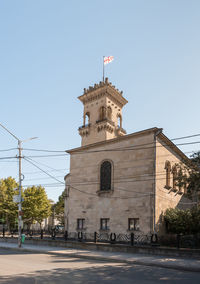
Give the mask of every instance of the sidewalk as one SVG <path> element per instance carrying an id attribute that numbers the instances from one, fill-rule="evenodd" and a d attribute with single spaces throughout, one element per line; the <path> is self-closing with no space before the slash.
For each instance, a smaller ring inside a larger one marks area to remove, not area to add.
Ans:
<path id="1" fill-rule="evenodd" d="M 79 258 L 99 260 L 100 261 L 118 262 L 122 263 L 143 265 L 152 266 L 181 270 L 187 271 L 200 272 L 200 259 L 167 257 L 163 256 L 156 256 L 141 254 L 135 254 L 115 252 L 92 251 L 88 250 L 76 249 L 64 248 L 58 247 L 42 246 L 25 244 L 19 249 L 16 243 L 0 242 L 0 249 L 4 248 L 12 250 L 21 251 L 40 253 L 43 253 L 62 256 Z"/>

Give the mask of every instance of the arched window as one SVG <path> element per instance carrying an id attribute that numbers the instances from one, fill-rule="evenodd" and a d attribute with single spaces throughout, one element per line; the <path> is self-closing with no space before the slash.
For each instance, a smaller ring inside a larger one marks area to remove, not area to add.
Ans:
<path id="1" fill-rule="evenodd" d="M 118 124 L 118 126 L 121 130 L 122 126 L 122 119 L 121 114 L 117 114 Z"/>
<path id="2" fill-rule="evenodd" d="M 108 119 L 111 119 L 112 114 L 112 110 L 110 106 L 107 108 L 107 113 Z"/>
<path id="3" fill-rule="evenodd" d="M 166 186 L 164 187 L 169 188 L 170 188 L 170 179 L 171 165 L 169 161 L 166 161 L 165 165 L 166 175 Z"/>
<path id="4" fill-rule="evenodd" d="M 172 169 L 173 179 L 173 189 L 176 189 L 177 187 L 176 183 L 177 185 L 177 168 L 175 164 Z"/>
<path id="5" fill-rule="evenodd" d="M 85 123 L 86 125 L 90 123 L 90 113 L 88 111 L 85 116 L 86 117 L 85 120 L 86 118 Z"/>
<path id="6" fill-rule="evenodd" d="M 106 117 L 106 109 L 103 105 L 100 109 L 99 114 L 99 119 L 100 121 L 105 119 Z"/>
<path id="7" fill-rule="evenodd" d="M 89 124 L 90 122 L 90 114 L 88 111 L 84 116 L 84 120 L 83 124 L 84 126 Z"/>
<path id="8" fill-rule="evenodd" d="M 101 164 L 100 171 L 100 190 L 104 191 L 105 190 L 111 190 L 111 180 L 112 166 L 111 162 L 107 161 L 105 161 Z"/>

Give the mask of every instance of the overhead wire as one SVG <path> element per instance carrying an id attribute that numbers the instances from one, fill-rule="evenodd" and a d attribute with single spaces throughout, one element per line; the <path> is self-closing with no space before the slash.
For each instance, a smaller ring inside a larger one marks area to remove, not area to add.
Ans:
<path id="1" fill-rule="evenodd" d="M 9 159 L 13 159 L 18 157 L 0 157 L 0 160 Z"/>
<path id="2" fill-rule="evenodd" d="M 151 192 L 146 193 L 136 192 L 132 192 L 133 193 L 140 194 L 140 196 L 116 196 L 110 197 L 108 198 L 117 199 L 130 199 L 134 198 L 134 199 L 143 197 L 148 196 L 150 196 L 155 195 Z M 30 163 L 35 166 L 42 171 L 48 175 L 52 178 L 60 183 L 60 186 L 65 184 L 66 183 L 62 182 L 53 176 L 48 174 L 47 172 L 40 168 L 36 165 L 33 162 L 29 161 Z M 84 194 L 90 195 L 97 197 L 97 195 L 96 194 L 87 192 L 80 189 L 70 184 L 69 186 L 75 190 L 80 192 Z M 116 186 L 116 191 L 117 189 L 119 190 L 131 192 L 131 191 L 127 190 L 128 189 L 118 188 Z M 179 203 L 186 204 L 197 204 L 194 202 L 187 202 L 187 203 L 179 201 Z M 158 194 L 159 197 L 164 198 L 168 200 L 172 200 L 170 199 L 165 197 Z M 54 184 L 54 186 L 58 186 L 58 184 Z M 28 161 L 26 158 L 24 159 L 27 161 Z M 125 182 L 127 182 L 126 180 Z M 27 186 L 28 188 L 28 185 Z"/>
<path id="3" fill-rule="evenodd" d="M 1 149 L 0 152 L 4 152 L 8 151 L 17 150 L 17 148 L 11 148 L 9 149 Z"/>
<path id="4" fill-rule="evenodd" d="M 28 159 L 32 161 L 35 163 L 46 167 L 52 170 L 57 171 L 61 171 L 58 169 L 56 169 L 48 165 L 47 165 L 44 163 L 36 161 L 31 158 Z"/>
<path id="5" fill-rule="evenodd" d="M 27 156 L 25 157 L 31 158 L 35 158 L 50 157 L 64 157 L 65 155 L 65 157 L 69 155 L 66 153 L 64 154 L 59 154 L 55 155 L 57 154 L 53 155 L 33 155 Z"/>
<path id="6" fill-rule="evenodd" d="M 34 175 L 32 174 L 36 175 L 34 174 L 39 174 L 42 172 L 40 171 L 36 171 L 30 172 L 32 171 L 28 172 L 23 172 L 25 176 L 26 175 Z M 46 172 L 53 172 L 60 171 L 60 172 L 68 170 L 69 169 L 60 169 L 56 170 L 49 170 Z"/>
<path id="7" fill-rule="evenodd" d="M 64 184 L 66 183 L 62 182 L 56 178 L 52 175 L 50 174 L 46 171 L 42 169 L 33 162 L 28 158 L 27 157 L 23 157 L 24 159 L 25 160 L 40 170 L 53 179 L 59 182 L 60 183 Z"/>
<path id="8" fill-rule="evenodd" d="M 35 166 L 36 161 L 32 162 L 32 159 L 30 158 L 39 157 L 52 157 L 65 156 L 68 154 L 66 153 L 64 154 L 60 155 L 49 155 L 31 156 L 23 157 L 24 159 L 33 165 L 41 171 L 46 174 L 51 178 L 59 182 L 56 186 L 62 186 L 66 183 L 62 182 L 55 177 L 51 175 L 46 171 L 45 171 L 36 165 Z M 154 146 L 152 147 L 138 148 L 142 146 L 142 144 L 139 145 L 137 145 L 129 147 L 113 149 L 102 150 L 90 151 L 85 151 L 84 153 L 103 152 L 108 151 L 112 151 L 137 150 L 142 150 L 156 147 Z M 187 145 L 196 144 L 200 143 L 200 141 L 194 141 L 192 142 L 184 143 L 180 143 L 176 145 L 174 145 L 174 147 L 182 145 Z M 196 136 L 199 136 L 200 134 L 195 134 L 197 135 L 194 135 L 182 137 L 171 139 L 172 140 L 184 139 L 189 138 Z M 17 157 L 2 157 L 1 160 L 8 159 L 19 158 Z M 1 151 L 4 151 L 16 150 L 18 148 L 13 148 L 11 149 L 6 149 Z M 63 151 L 57 151 L 45 150 L 47 152 L 65 152 Z M 144 181 L 153 180 L 155 179 L 147 179 L 143 180 L 138 180 L 139 181 Z M 42 151 L 44 150 L 35 149 L 25 149 L 28 150 L 34 150 Z M 123 182 L 134 182 L 129 180 L 123 180 Z M 157 147 L 164 147 L 161 145 L 157 145 Z M 76 188 L 76 190 L 79 190 L 80 192 L 84 192 L 83 191 L 80 190 Z M 116 182 L 120 182 L 120 180 L 116 180 Z M 151 144 L 153 143 L 148 143 L 148 145 Z M 127 179 L 134 178 L 132 177 L 131 177 Z M 135 180 L 134 181 L 135 182 L 137 182 L 137 180 Z M 85 185 L 89 183 L 84 183 Z M 165 146 L 169 146 L 168 145 L 164 145 Z M 52 169 L 54 168 L 48 167 Z M 129 198 L 131 197 L 127 197 L 125 198 Z M 54 184 L 53 186 L 55 186 L 56 185 Z M 85 192 L 83 193 L 85 193 L 88 194 Z"/>
<path id="9" fill-rule="evenodd" d="M 35 178 L 29 179 L 25 179 L 26 183 L 28 181 L 39 180 L 43 180 L 50 179 L 53 177 L 45 177 L 41 178 Z M 64 176 L 62 176 L 55 176 L 55 178 L 60 178 Z"/>
<path id="10" fill-rule="evenodd" d="M 23 148 L 23 150 L 33 151 L 46 152 L 59 152 L 57 153 L 67 152 L 64 150 L 55 150 L 41 149 L 27 148 Z M 200 134 L 196 134 L 192 135 L 186 136 L 175 138 L 169 139 L 172 141 L 186 139 L 194 137 L 200 136 Z M 144 146 L 152 144 L 154 144 L 154 142 L 148 142 L 150 143 L 141 144 L 133 146 L 122 147 L 124 148 L 122 149 L 125 149 L 131 147 Z M 200 141 L 198 142 L 199 144 L 200 142 Z"/>
<path id="11" fill-rule="evenodd" d="M 196 134 L 192 135 L 186 136 L 175 138 L 170 139 L 171 141 L 178 140 L 186 139 L 195 137 L 200 136 L 200 134 Z"/>
<path id="12" fill-rule="evenodd" d="M 127 147 L 115 148 L 98 150 L 82 151 L 82 150 L 74 152 L 73 151 L 73 155 L 94 153 L 103 152 L 110 152 L 127 151 L 133 151 L 141 150 L 154 149 L 155 148 L 155 144 L 154 146 L 146 147 L 142 147 L 140 146 L 150 145 L 154 144 L 154 142 L 150 142 L 152 143 L 140 144 L 136 145 Z M 30 158 L 51 157 L 59 157 L 71 155 L 69 153 L 65 152 L 65 154 L 45 155 L 32 155 L 26 156 Z M 178 144 L 170 145 L 170 148 L 175 148 L 178 146 L 182 146 L 191 145 L 200 144 L 200 141 L 194 141 L 192 142 L 180 143 Z M 157 145 L 156 148 L 162 147 L 164 146 L 169 147 L 169 145 L 165 144 L 163 145 Z"/>

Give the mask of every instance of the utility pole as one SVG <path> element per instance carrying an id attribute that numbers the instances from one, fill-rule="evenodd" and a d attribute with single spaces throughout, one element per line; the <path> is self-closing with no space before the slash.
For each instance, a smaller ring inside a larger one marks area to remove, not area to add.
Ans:
<path id="1" fill-rule="evenodd" d="M 22 230 L 22 180 L 21 176 L 22 178 L 21 167 L 21 158 L 22 158 L 21 154 L 22 150 L 21 146 L 21 142 L 19 139 L 18 142 L 19 158 L 18 156 L 19 160 L 19 195 L 18 212 L 18 247 L 20 248 L 22 243 L 21 241 L 22 239 L 21 240 Z"/>
<path id="2" fill-rule="evenodd" d="M 18 246 L 20 249 L 22 242 L 22 206 L 22 174 L 21 169 L 22 149 L 22 142 L 25 142 L 31 140 L 39 138 L 37 137 L 33 137 L 26 140 L 21 140 L 12 133 L 4 126 L 0 123 L 0 126 L 5 130 L 18 141 L 18 146 L 19 156 L 17 157 L 19 160 L 19 192 L 18 209 Z"/>

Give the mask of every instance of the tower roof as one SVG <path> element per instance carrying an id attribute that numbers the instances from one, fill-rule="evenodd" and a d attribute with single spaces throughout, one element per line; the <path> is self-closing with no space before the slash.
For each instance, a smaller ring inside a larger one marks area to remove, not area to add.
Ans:
<path id="1" fill-rule="evenodd" d="M 107 95 L 108 97 L 112 98 L 112 100 L 118 103 L 121 107 L 125 105 L 128 101 L 122 96 L 123 92 L 118 90 L 112 83 L 108 81 L 108 78 L 105 78 L 105 82 L 101 81 L 100 80 L 99 84 L 94 84 L 94 86 L 89 86 L 89 88 L 87 90 L 85 87 L 84 92 L 85 93 L 77 98 L 84 104 L 88 102 L 90 102 L 99 98 Z"/>

